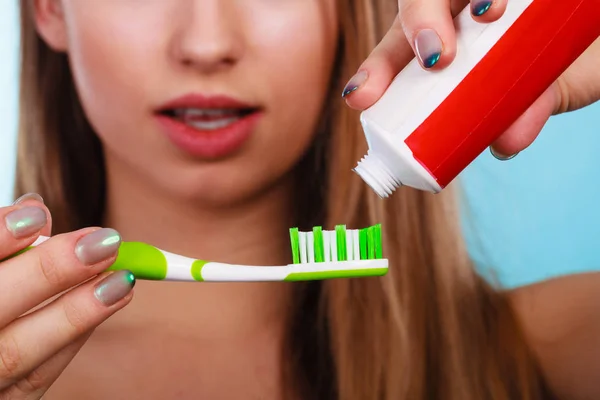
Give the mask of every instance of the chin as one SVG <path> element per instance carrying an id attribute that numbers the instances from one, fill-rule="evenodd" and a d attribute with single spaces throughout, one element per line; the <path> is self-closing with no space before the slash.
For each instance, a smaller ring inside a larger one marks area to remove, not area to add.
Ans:
<path id="1" fill-rule="evenodd" d="M 185 201 L 189 201 L 203 207 L 214 208 L 233 207 L 246 202 L 250 202 L 258 197 L 280 192 L 288 192 L 293 186 L 293 174 L 284 170 L 279 173 L 275 170 L 268 171 L 244 168 L 233 164 L 231 165 L 205 165 L 194 170 L 178 174 L 179 179 L 173 179 L 165 174 L 159 178 L 166 190 Z"/>
<path id="2" fill-rule="evenodd" d="M 184 154 L 157 135 L 143 140 L 139 139 L 123 141 L 123 137 L 102 137 L 108 169 L 112 171 L 112 179 L 118 181 L 118 187 L 135 197 L 137 191 L 142 195 L 160 197 L 172 204 L 193 204 L 198 207 L 213 208 L 228 208 L 251 202 L 262 196 L 272 196 L 277 193 L 290 193 L 294 183 L 293 174 L 296 165 L 310 145 L 311 135 L 297 135 L 294 140 L 277 135 L 260 135 L 258 131 L 254 138 L 237 153 L 225 158 L 214 160 L 201 159 Z M 137 148 L 138 152 L 125 151 L 131 148 Z"/>

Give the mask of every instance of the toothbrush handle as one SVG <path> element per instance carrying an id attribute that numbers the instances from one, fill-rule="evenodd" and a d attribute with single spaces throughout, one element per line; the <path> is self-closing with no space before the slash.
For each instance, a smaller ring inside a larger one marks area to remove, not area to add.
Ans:
<path id="1" fill-rule="evenodd" d="M 252 282 L 280 281 L 287 282 L 320 280 L 342 278 L 353 278 L 378 277 L 386 275 L 388 271 L 388 259 L 373 259 L 371 260 L 362 260 L 335 262 L 326 262 L 295 264 L 290 264 L 286 266 L 257 266 L 235 265 L 213 262 L 207 262 L 199 272 L 203 281 L 212 282 L 228 282 L 239 281 Z"/>
<path id="2" fill-rule="evenodd" d="M 115 261 L 107 270 L 130 270 L 138 280 L 171 281 L 213 282 L 256 282 L 279 281 L 305 281 L 338 278 L 350 278 L 384 276 L 388 270 L 388 259 L 363 260 L 339 262 L 328 262 L 297 264 L 292 264 L 285 266 L 258 266 L 236 265 L 200 260 L 186 257 L 165 251 L 151 245 L 140 242 L 122 242 Z M 48 237 L 41 237 L 30 246 L 16 253 L 9 258 L 14 257 L 33 248 L 49 239 Z"/>
<path id="3" fill-rule="evenodd" d="M 115 262 L 108 270 L 116 271 L 119 270 L 129 270 L 135 275 L 137 279 L 152 280 L 163 280 L 166 276 L 166 264 L 162 262 L 165 258 L 157 248 L 143 243 L 131 242 L 123 242 L 119 249 L 119 253 Z M 11 259 L 32 249 L 50 239 L 50 237 L 40 236 L 33 244 L 1 260 L 1 262 Z"/>
<path id="4" fill-rule="evenodd" d="M 165 280 L 168 274 L 169 266 L 165 252 L 153 246 L 140 242 L 122 242 L 116 259 L 112 266 L 107 269 L 113 271 L 126 269 L 131 271 L 137 279 L 148 280 Z"/>
<path id="5" fill-rule="evenodd" d="M 135 275 L 137 279 L 148 280 L 164 280 L 167 276 L 167 253 L 162 251 L 155 247 L 141 242 L 122 242 L 116 260 L 108 270 L 116 271 L 119 270 L 129 270 Z M 50 237 L 40 236 L 33 244 L 0 261 L 1 262 L 13 258 L 34 248 L 50 239 Z M 191 265 L 194 261 L 203 262 L 199 260 L 192 260 Z M 194 280 L 191 275 L 188 280 Z M 179 256 L 183 259 L 187 258 Z"/>

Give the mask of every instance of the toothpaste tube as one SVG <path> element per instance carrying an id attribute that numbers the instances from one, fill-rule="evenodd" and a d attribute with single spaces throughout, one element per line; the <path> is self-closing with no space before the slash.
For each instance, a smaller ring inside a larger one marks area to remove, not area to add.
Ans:
<path id="1" fill-rule="evenodd" d="M 388 197 L 401 185 L 436 193 L 443 189 L 532 105 L 535 101 L 600 35 L 600 0 L 509 0 L 504 14 L 498 21 L 488 24 L 479 23 L 473 20 L 468 6 L 455 19 L 457 34 L 457 55 L 451 65 L 441 71 L 424 71 L 415 59 L 398 74 L 384 94 L 375 104 L 361 114 L 361 121 L 369 148 L 368 154 L 359 162 L 355 170 L 380 197 Z"/>

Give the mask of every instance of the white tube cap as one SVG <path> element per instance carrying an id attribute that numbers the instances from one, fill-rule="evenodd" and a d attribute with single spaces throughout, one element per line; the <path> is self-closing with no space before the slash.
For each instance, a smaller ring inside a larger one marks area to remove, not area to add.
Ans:
<path id="1" fill-rule="evenodd" d="M 387 198 L 398 188 L 403 185 L 394 175 L 390 168 L 388 168 L 383 158 L 379 157 L 376 153 L 370 151 L 358 164 L 354 170 L 381 198 Z"/>

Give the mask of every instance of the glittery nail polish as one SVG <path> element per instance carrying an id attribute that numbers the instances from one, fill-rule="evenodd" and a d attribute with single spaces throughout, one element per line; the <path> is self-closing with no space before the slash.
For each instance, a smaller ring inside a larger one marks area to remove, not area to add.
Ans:
<path id="1" fill-rule="evenodd" d="M 443 49 L 442 42 L 435 30 L 429 29 L 423 29 L 416 34 L 415 41 L 415 47 L 417 56 L 424 68 L 432 68 L 440 60 Z"/>
<path id="2" fill-rule="evenodd" d="M 499 153 L 491 147 L 489 149 L 493 157 L 500 161 L 507 161 L 512 159 L 516 157 L 519 153 L 519 152 L 516 153 L 512 155 L 504 155 L 500 153 Z"/>
<path id="3" fill-rule="evenodd" d="M 481 16 L 487 12 L 491 7 L 493 1 L 485 0 L 471 0 L 471 9 L 472 15 L 477 16 Z"/>
<path id="4" fill-rule="evenodd" d="M 348 82 L 343 90 L 342 97 L 345 97 L 357 90 L 368 78 L 368 74 L 366 70 L 361 70 L 354 75 Z"/>
<path id="5" fill-rule="evenodd" d="M 132 272 L 126 270 L 122 270 L 112 273 L 97 284 L 94 290 L 94 295 L 100 302 L 106 306 L 110 306 L 121 300 L 129 294 L 135 285 L 136 280 Z"/>
<path id="6" fill-rule="evenodd" d="M 76 255 L 81 262 L 88 265 L 94 264 L 104 260 L 115 254 L 121 243 L 121 238 L 118 232 L 113 229 L 107 228 L 103 228 L 88 234 L 80 239 L 79 240 L 76 245 L 75 250 Z"/>
<path id="7" fill-rule="evenodd" d="M 15 238 L 19 239 L 29 237 L 42 229 L 47 224 L 47 217 L 45 211 L 38 207 L 30 206 L 32 207 L 24 207 L 13 211 L 6 215 L 5 222 L 7 228 Z"/>

